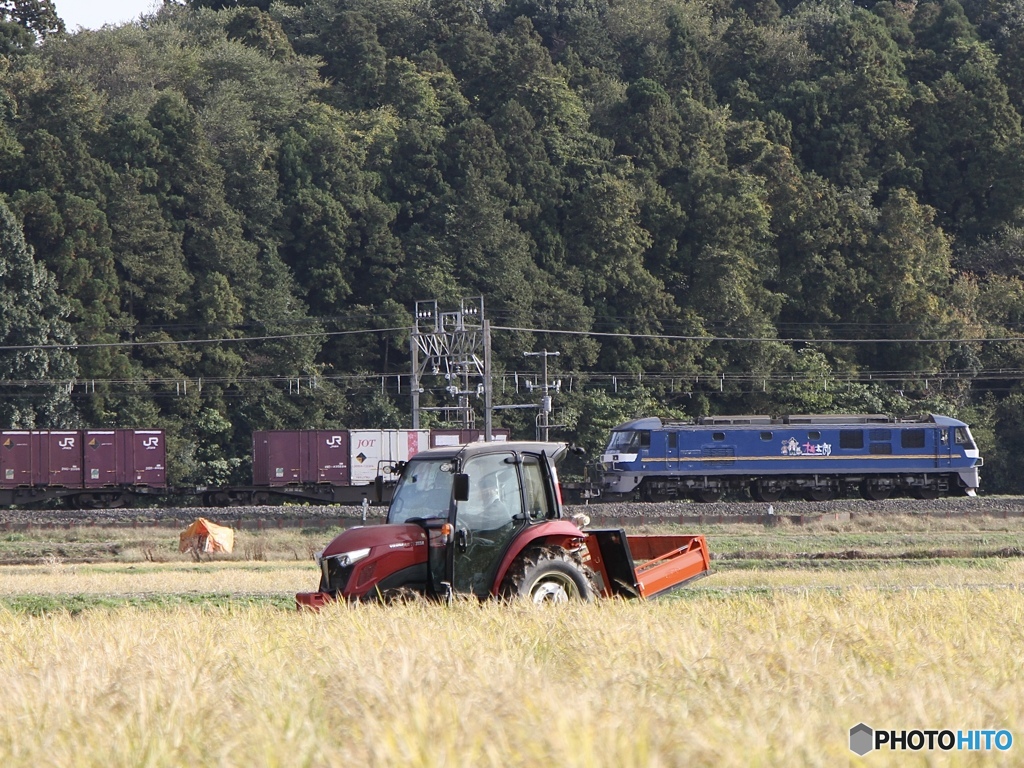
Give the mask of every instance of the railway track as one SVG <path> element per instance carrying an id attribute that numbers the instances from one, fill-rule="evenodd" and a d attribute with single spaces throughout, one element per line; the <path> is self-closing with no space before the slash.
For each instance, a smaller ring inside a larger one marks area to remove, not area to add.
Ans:
<path id="1" fill-rule="evenodd" d="M 755 502 L 718 502 L 714 503 L 672 502 L 653 503 L 621 502 L 566 506 L 570 514 L 583 513 L 591 518 L 590 527 L 629 526 L 658 523 L 692 525 L 743 523 L 770 524 L 776 521 L 803 524 L 832 520 L 842 522 L 864 516 L 879 517 L 906 515 L 942 517 L 983 516 L 1002 518 L 1024 517 L 1024 497 L 1013 496 L 947 498 L 927 501 L 903 498 L 880 501 L 845 499 L 825 502 L 783 501 L 767 504 Z M 280 527 L 326 527 L 381 523 L 387 507 L 374 505 L 366 507 L 333 505 L 282 505 L 276 506 L 129 508 L 102 510 L 38 509 L 16 508 L 0 510 L 0 531 L 29 526 L 173 526 L 202 517 L 248 529 Z"/>

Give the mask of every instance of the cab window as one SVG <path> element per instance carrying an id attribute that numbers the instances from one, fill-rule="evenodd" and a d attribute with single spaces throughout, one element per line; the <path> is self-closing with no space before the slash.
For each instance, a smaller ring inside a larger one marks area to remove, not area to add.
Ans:
<path id="1" fill-rule="evenodd" d="M 527 513 L 532 520 L 545 519 L 554 516 L 554 509 L 552 500 L 546 491 L 545 480 L 542 467 L 538 458 L 531 456 L 524 456 L 522 466 L 524 490 Z"/>
<path id="2" fill-rule="evenodd" d="M 974 449 L 976 446 L 968 430 L 963 427 L 955 427 L 955 441 L 957 445 L 962 445 L 969 449 Z"/>
<path id="3" fill-rule="evenodd" d="M 509 523 L 522 512 L 522 500 L 516 467 L 511 454 L 494 454 L 476 457 L 468 463 L 466 471 L 471 477 L 469 499 L 459 503 L 458 519 L 473 529 L 481 530 L 498 529 Z"/>

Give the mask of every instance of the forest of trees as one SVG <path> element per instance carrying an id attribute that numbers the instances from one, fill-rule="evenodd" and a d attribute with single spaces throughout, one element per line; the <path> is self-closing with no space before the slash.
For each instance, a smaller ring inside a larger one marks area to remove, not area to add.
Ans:
<path id="1" fill-rule="evenodd" d="M 682 417 L 730 413 L 941 412 L 971 422 L 985 457 L 984 492 L 1024 492 L 1024 134 L 1024 0 L 817 0 L 171 0 L 136 23 L 94 31 L 66 31 L 50 0 L 0 0 L 0 428 L 132 426 L 168 429 L 175 482 L 244 480 L 250 433 L 260 428 L 410 427 L 410 330 L 415 302 L 483 296 L 492 325 L 496 403 L 535 402 L 518 384 L 539 365 L 524 352 L 556 349 L 555 436 L 597 452 L 613 424 L 638 415 Z M 495 420 L 520 437 L 533 437 L 535 411 L 506 409 Z M 445 382 L 427 382 L 423 404 L 446 404 Z"/>

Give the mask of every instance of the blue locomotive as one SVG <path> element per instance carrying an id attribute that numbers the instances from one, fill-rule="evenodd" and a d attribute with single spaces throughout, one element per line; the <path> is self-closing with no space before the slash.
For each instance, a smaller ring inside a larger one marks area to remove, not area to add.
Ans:
<path id="1" fill-rule="evenodd" d="M 869 500 L 883 500 L 896 493 L 931 500 L 942 495 L 976 495 L 983 461 L 966 422 L 935 414 L 913 418 L 894 418 L 884 415 L 855 415 L 794 415 L 778 418 L 763 416 L 718 416 L 701 418 L 694 422 L 664 421 L 657 417 L 633 420 L 615 427 L 602 457 L 602 494 L 605 498 L 628 497 L 652 502 L 687 497 L 704 502 L 718 501 L 724 492 L 746 490 L 755 501 L 768 502 L 795 496 L 818 502 L 858 493 Z"/>

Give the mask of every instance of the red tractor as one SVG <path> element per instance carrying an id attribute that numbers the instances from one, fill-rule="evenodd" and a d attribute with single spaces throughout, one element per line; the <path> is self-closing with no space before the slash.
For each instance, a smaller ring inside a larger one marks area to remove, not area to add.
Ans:
<path id="1" fill-rule="evenodd" d="M 399 475 L 385 524 L 352 528 L 337 536 L 317 558 L 321 572 L 319 590 L 295 595 L 299 607 L 317 608 L 332 600 L 376 600 L 414 593 L 437 599 L 449 599 L 455 594 L 548 601 L 589 600 L 596 596 L 653 597 L 709 573 L 710 561 L 704 536 L 626 536 L 621 529 L 584 530 L 564 512 L 555 465 L 568 450 L 564 444 L 536 442 L 481 442 L 426 450 L 395 468 Z"/>

